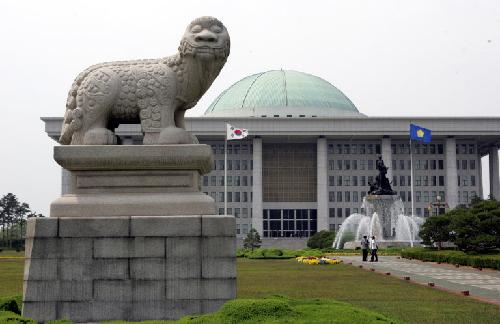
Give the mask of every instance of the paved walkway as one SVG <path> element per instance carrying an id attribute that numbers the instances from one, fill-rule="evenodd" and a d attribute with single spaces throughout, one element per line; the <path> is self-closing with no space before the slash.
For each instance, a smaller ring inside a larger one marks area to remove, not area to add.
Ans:
<path id="1" fill-rule="evenodd" d="M 414 281 L 424 284 L 434 282 L 435 286 L 458 292 L 460 292 L 468 290 L 471 296 L 482 298 L 492 301 L 500 306 L 500 271 L 492 270 L 486 270 L 481 271 L 470 267 L 464 267 L 456 268 L 455 266 L 446 264 L 439 264 L 432 262 L 424 262 L 417 260 L 409 260 L 392 256 L 379 256 L 379 262 L 363 262 L 361 256 L 344 256 L 340 257 L 345 263 L 352 262 L 353 266 L 363 265 L 364 268 L 368 269 L 373 268 L 377 271 L 382 272 L 389 272 L 393 275 L 401 277 L 408 276 Z"/>

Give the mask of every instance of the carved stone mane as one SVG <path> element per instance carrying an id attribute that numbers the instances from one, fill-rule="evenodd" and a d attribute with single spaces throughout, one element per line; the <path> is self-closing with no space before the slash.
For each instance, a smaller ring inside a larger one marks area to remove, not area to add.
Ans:
<path id="1" fill-rule="evenodd" d="M 192 108 L 215 80 L 226 61 L 230 51 L 230 39 L 226 29 L 220 21 L 212 17 L 202 17 L 195 20 L 188 26 L 179 46 L 179 52 L 172 56 L 160 59 L 110 62 L 93 65 L 78 75 L 69 92 L 60 143 L 76 145 L 104 145 L 117 143 L 113 130 L 120 123 L 140 123 L 144 134 L 144 144 L 182 144 L 197 143 L 197 139 L 186 132 L 184 128 L 184 114 L 186 110 Z"/>

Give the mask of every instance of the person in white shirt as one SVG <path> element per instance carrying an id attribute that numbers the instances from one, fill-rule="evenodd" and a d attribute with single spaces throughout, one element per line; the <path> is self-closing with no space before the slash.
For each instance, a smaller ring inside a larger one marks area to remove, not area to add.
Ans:
<path id="1" fill-rule="evenodd" d="M 378 262 L 378 254 L 377 256 L 378 245 L 375 239 L 375 235 L 374 237 L 373 235 L 370 241 L 371 257 L 370 262 Z"/>

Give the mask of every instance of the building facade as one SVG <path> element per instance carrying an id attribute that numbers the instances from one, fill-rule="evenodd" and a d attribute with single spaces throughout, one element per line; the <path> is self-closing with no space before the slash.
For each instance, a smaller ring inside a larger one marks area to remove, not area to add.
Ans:
<path id="1" fill-rule="evenodd" d="M 237 218 L 237 236 L 243 239 L 251 228 L 255 228 L 265 239 L 304 239 L 320 230 L 328 229 L 337 231 L 349 214 L 362 212 L 362 201 L 377 173 L 375 161 L 380 155 L 389 168 L 388 177 L 404 204 L 406 213 L 411 215 L 412 197 L 416 215 L 425 217 L 440 212 L 430 205 L 440 199 L 450 208 L 469 204 L 473 197 L 483 197 L 481 158 L 488 155 L 490 192 L 496 198 L 500 197 L 498 150 L 500 146 L 500 117 L 368 117 L 362 114 L 343 93 L 326 81 L 311 75 L 294 71 L 268 71 L 244 78 L 223 92 L 201 117 L 186 118 L 186 128 L 199 138 L 200 142 L 211 146 L 214 154 L 214 170 L 202 178 L 202 190 L 215 200 L 219 214 L 224 214 L 224 204 L 227 199 L 227 212 Z M 413 164 L 414 189 L 413 198 L 411 192 L 411 163 L 409 133 L 410 122 L 432 130 L 432 142 L 427 144 L 415 142 L 411 144 Z M 120 125 L 115 132 L 123 144 L 140 144 L 143 138 L 139 125 Z M 250 130 L 246 139 L 227 141 L 227 166 L 224 162 L 224 144 L 226 123 Z M 48 135 L 55 139 L 59 136 L 62 118 L 44 118 Z M 224 181 L 227 181 L 228 195 L 224 196 Z M 63 193 L 66 178 L 63 173 Z M 223 177 L 226 168 L 227 180 Z"/>

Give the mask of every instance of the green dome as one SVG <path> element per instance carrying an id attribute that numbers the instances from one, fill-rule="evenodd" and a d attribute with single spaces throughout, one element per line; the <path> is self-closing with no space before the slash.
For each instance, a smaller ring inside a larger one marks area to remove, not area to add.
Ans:
<path id="1" fill-rule="evenodd" d="M 343 93 L 330 83 L 316 76 L 301 72 L 289 70 L 274 70 L 248 76 L 237 82 L 221 93 L 205 112 L 206 116 L 242 117 L 249 116 L 259 117 L 264 116 L 271 117 L 275 116 L 284 117 L 311 117 L 362 116 L 354 105 Z"/>

